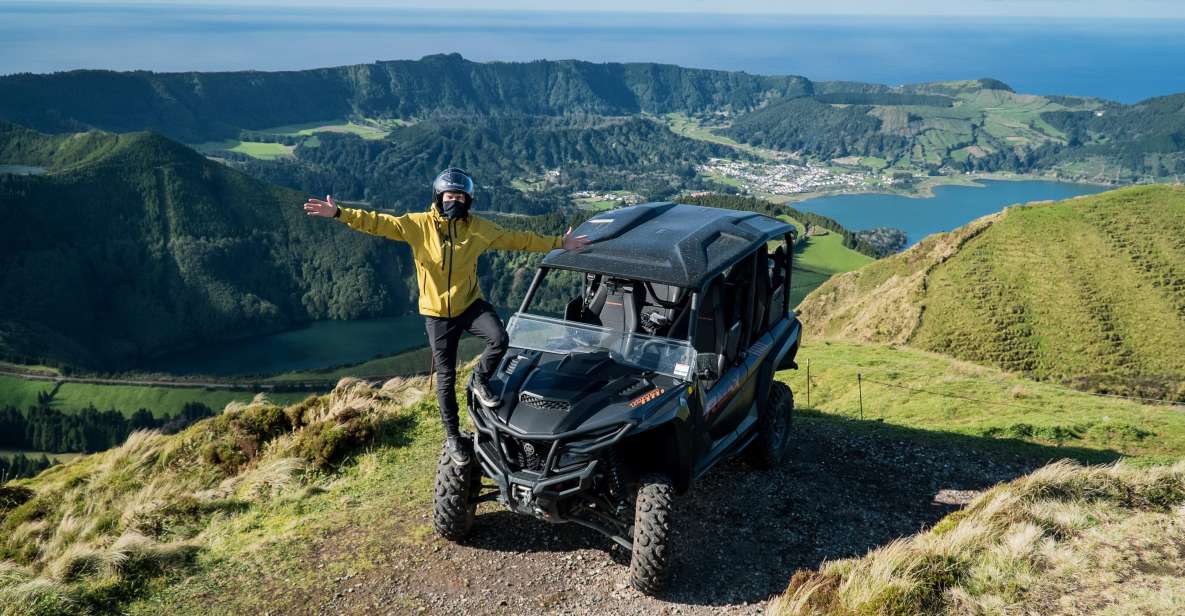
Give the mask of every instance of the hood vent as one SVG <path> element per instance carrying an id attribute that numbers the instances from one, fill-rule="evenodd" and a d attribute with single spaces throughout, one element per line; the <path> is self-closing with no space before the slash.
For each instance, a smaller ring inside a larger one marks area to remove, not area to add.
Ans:
<path id="1" fill-rule="evenodd" d="M 571 409 L 569 401 L 549 399 L 530 392 L 524 391 L 519 395 L 519 402 L 540 409 L 561 412 L 567 412 Z"/>

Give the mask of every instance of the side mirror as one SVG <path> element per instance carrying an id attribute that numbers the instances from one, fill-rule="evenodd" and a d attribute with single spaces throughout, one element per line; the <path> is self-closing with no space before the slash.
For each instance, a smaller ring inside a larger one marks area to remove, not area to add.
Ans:
<path id="1" fill-rule="evenodd" d="M 720 354 L 714 353 L 699 353 L 696 357 L 696 374 L 700 379 L 714 381 L 718 379 L 721 373 L 720 364 L 724 358 Z"/>

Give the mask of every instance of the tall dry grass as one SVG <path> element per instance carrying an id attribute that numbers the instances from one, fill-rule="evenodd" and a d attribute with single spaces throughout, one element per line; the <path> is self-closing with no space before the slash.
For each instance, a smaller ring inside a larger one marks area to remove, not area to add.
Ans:
<path id="1" fill-rule="evenodd" d="M 1173 533 L 1155 532 L 1167 546 L 1185 537 L 1180 511 L 1185 499 L 1185 461 L 1172 466 L 1139 468 L 1123 464 L 1085 467 L 1065 461 L 1049 465 L 1027 476 L 993 488 L 925 533 L 891 542 L 861 558 L 826 563 L 817 572 L 796 572 L 786 592 L 772 603 L 770 613 L 785 616 L 965 614 L 1095 613 L 1088 610 L 1059 612 L 1058 598 L 1041 591 L 1053 588 L 1077 588 L 1087 579 L 1098 586 L 1096 599 L 1121 591 L 1123 580 L 1117 568 L 1099 570 L 1099 553 L 1128 549 L 1099 538 L 1112 537 L 1125 524 L 1123 536 L 1147 536 L 1151 528 L 1167 521 L 1176 523 Z M 1164 593 L 1154 593 L 1144 606 L 1151 613 L 1184 614 L 1185 585 L 1175 582 Z M 1178 550 L 1160 560 L 1159 568 L 1185 573 L 1185 551 Z M 1153 550 L 1147 546 L 1137 553 L 1115 557 L 1139 559 Z M 1088 608 L 1093 599 L 1083 596 L 1078 604 Z"/>
<path id="2" fill-rule="evenodd" d="M 233 515 L 272 498 L 296 498 L 315 493 L 313 483 L 357 448 L 369 444 L 399 422 L 406 406 L 422 397 L 427 388 L 423 379 L 392 380 L 378 388 L 354 379 L 343 379 L 332 392 L 283 408 L 260 396 L 245 404 L 231 403 L 221 415 L 200 422 L 170 437 L 153 431 L 133 432 L 121 447 L 56 466 L 35 478 L 19 482 L 11 493 L 15 505 L 0 511 L 0 615 L 77 614 L 109 610 L 111 597 L 128 595 L 144 578 L 189 566 L 202 545 L 204 530 L 214 515 Z"/>

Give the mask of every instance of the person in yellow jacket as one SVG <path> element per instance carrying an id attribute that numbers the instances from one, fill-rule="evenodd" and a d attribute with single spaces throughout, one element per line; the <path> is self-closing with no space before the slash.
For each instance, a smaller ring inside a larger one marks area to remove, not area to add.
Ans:
<path id="1" fill-rule="evenodd" d="M 527 231 L 507 230 L 490 221 L 468 213 L 474 196 L 474 181 L 464 170 L 449 167 L 433 181 L 433 202 L 427 212 L 409 213 L 397 216 L 351 208 L 338 207 L 330 195 L 323 201 L 312 197 L 303 205 L 307 215 L 336 218 L 356 230 L 394 240 L 406 241 L 411 247 L 416 268 L 419 297 L 419 311 L 424 317 L 435 368 L 438 400 L 447 438 L 445 447 L 456 464 L 468 464 L 469 454 L 461 442 L 455 388 L 457 346 L 462 332 L 467 331 L 485 341 L 486 346 L 474 370 L 470 386 L 475 396 L 483 405 L 494 406 L 498 402 L 487 381 L 506 351 L 508 340 L 504 325 L 491 304 L 482 297 L 476 271 L 477 258 L 487 249 L 518 250 L 545 252 L 553 249 L 578 250 L 589 244 L 586 236 L 572 237 L 571 228 L 562 236 L 544 236 Z"/>

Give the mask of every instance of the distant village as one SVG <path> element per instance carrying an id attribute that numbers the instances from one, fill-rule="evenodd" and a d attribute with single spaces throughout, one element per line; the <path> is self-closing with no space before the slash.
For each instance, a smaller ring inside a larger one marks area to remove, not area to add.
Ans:
<path id="1" fill-rule="evenodd" d="M 572 193 L 571 198 L 596 202 L 615 202 L 625 205 L 635 205 L 643 202 L 643 197 L 637 194 L 622 191 L 608 192 L 602 192 L 585 190 Z"/>
<path id="2" fill-rule="evenodd" d="M 713 174 L 734 180 L 750 191 L 780 195 L 850 188 L 866 188 L 872 179 L 868 174 L 857 172 L 837 172 L 824 166 L 811 163 L 759 163 L 722 159 L 712 159 L 707 163 L 699 166 L 697 171 L 704 174 Z"/>

